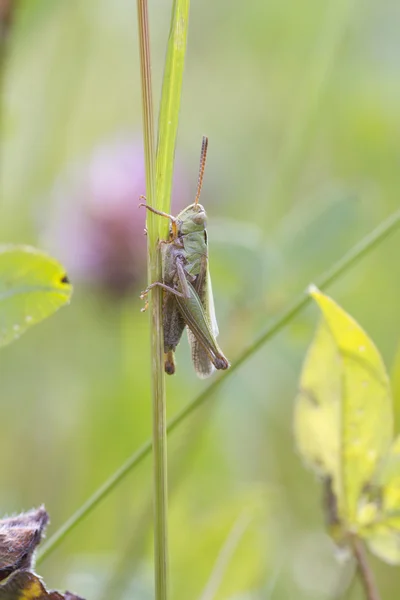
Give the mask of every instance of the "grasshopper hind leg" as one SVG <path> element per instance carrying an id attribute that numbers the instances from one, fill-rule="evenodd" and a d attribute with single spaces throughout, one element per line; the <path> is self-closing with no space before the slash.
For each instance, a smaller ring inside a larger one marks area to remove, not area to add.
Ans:
<path id="1" fill-rule="evenodd" d="M 173 375 L 175 372 L 175 365 L 174 352 L 171 350 L 165 354 L 164 367 L 165 372 L 169 375 Z"/>
<path id="2" fill-rule="evenodd" d="M 163 310 L 164 349 L 164 370 L 169 375 L 173 375 L 175 372 L 175 350 L 180 341 L 185 325 L 184 320 L 178 308 L 176 300 L 176 296 L 170 293 L 166 293 L 164 297 Z"/>

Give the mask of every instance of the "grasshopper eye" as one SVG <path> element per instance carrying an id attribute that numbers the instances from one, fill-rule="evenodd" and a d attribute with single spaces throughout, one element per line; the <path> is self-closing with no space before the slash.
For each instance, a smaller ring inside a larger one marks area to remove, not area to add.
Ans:
<path id="1" fill-rule="evenodd" d="M 200 225 L 205 225 L 206 223 L 206 215 L 204 211 L 201 211 L 193 216 L 192 219 L 195 224 Z"/>

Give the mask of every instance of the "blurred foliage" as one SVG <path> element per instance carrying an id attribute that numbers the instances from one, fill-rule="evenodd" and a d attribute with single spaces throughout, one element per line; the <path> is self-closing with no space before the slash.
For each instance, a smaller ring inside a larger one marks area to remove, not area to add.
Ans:
<path id="1" fill-rule="evenodd" d="M 400 143 L 400 85 L 398 75 L 400 6 L 390 0 L 354 4 L 347 12 L 345 2 L 258 0 L 252 1 L 192 2 L 177 154 L 190 203 L 195 194 L 200 136 L 207 133 L 210 143 L 202 202 L 208 211 L 212 277 L 222 347 L 232 361 L 250 340 L 325 268 L 398 206 Z M 304 353 L 310 339 L 314 313 L 311 308 L 227 380 L 214 399 L 170 438 L 172 565 L 173 598 L 199 596 L 239 512 L 257 496 L 257 517 L 238 546 L 216 598 L 233 600 L 266 599 L 273 581 L 273 600 L 326 600 L 340 597 L 350 578 L 348 570 L 336 563 L 323 528 L 317 484 L 303 469 L 295 451 L 291 427 L 293 399 Z M 140 314 L 139 290 L 146 286 L 143 262 L 133 290 L 100 286 L 90 277 L 76 282 L 72 306 L 2 351 L 0 368 L 3 428 L 0 444 L 0 515 L 45 502 L 55 529 L 151 432 L 147 317 Z M 59 194 L 81 209 L 94 193 L 83 184 L 79 194 L 70 188 L 70 170 L 84 171 L 96 190 L 103 187 L 90 165 L 99 147 L 113 148 L 121 139 L 140 140 L 141 114 L 135 3 L 124 0 L 19 0 L 10 35 L 3 90 L 0 239 L 5 242 L 36 244 L 63 260 L 69 273 L 69 256 L 58 256 L 52 217 Z M 118 578 L 118 598 L 152 598 L 151 468 L 148 460 L 101 505 L 41 567 L 48 586 L 76 590 L 90 600 Z M 336 283 L 329 292 L 367 329 L 390 365 L 399 342 L 398 238 L 397 234 Z M 168 382 L 168 409 L 170 416 L 204 385 L 194 377 L 185 340 L 177 352 L 178 374 Z M 156 100 L 159 95 L 171 4 L 155 0 L 150 3 Z M 373 564 L 384 599 L 395 600 L 400 582 L 398 572 L 377 562 Z M 73 249 L 87 237 L 66 224 L 63 233 Z M 362 598 L 357 584 L 350 593 L 351 600 Z M 135 243 L 146 245 L 139 226 Z M 110 179 L 109 189 L 115 189 L 120 178 Z M 103 236 L 104 218 L 95 234 Z"/>
<path id="2" fill-rule="evenodd" d="M 72 289 L 64 269 L 58 262 L 34 248 L 26 246 L 11 246 L 0 247 L 0 346 L 6 345 L 17 338 L 30 327 L 49 316 L 70 300 Z"/>

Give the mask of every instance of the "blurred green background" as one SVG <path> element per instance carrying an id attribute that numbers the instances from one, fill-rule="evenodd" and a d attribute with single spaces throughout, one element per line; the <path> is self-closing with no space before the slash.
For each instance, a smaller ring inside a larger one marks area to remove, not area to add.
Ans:
<path id="1" fill-rule="evenodd" d="M 52 520 L 49 535 L 151 434 L 148 316 L 140 313 L 139 292 L 146 284 L 144 216 L 136 207 L 144 188 L 141 158 L 141 104 L 135 0 L 10 0 L 14 10 L 3 67 L 1 149 L 1 240 L 36 244 L 63 261 L 76 288 L 71 305 L 2 351 L 0 365 L 2 429 L 0 440 L 0 514 L 8 514 L 45 503 Z M 202 202 L 208 211 L 211 264 L 221 346 L 231 361 L 325 269 L 399 206 L 400 172 L 400 5 L 390 0 L 252 0 L 192 1 L 177 157 L 175 209 L 194 200 L 201 136 L 207 133 L 210 143 Z M 301 464 L 292 437 L 292 411 L 300 367 L 316 321 L 316 308 L 305 311 L 227 380 L 213 397 L 169 439 L 172 599 L 210 599 L 206 586 L 224 543 L 238 541 L 215 598 L 234 600 L 322 600 L 364 597 L 357 583 L 347 590 L 353 572 L 350 565 L 338 562 L 324 530 L 320 486 Z M 51 587 L 71 589 L 88 599 L 152 599 L 152 552 L 151 461 L 147 459 L 92 513 L 38 569 Z M 329 288 L 329 293 L 360 322 L 377 344 L 391 370 L 399 342 L 399 237 L 397 233 Z M 170 417 L 208 384 L 195 379 L 185 338 L 177 351 L 178 373 L 166 382 Z M 171 3 L 153 0 L 150 5 L 155 102 L 159 98 Z M 383 599 L 398 600 L 400 571 L 372 560 Z"/>

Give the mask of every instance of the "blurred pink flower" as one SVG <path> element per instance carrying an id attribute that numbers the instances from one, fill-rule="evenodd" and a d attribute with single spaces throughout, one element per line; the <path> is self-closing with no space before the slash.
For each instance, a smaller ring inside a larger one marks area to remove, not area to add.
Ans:
<path id="1" fill-rule="evenodd" d="M 140 280 L 140 285 L 145 285 L 146 262 L 145 209 L 138 208 L 140 195 L 146 193 L 143 148 L 140 141 L 124 138 L 97 147 L 86 164 L 76 165 L 59 179 L 51 193 L 52 201 L 44 235 L 46 247 L 63 262 L 73 283 L 82 282 L 101 286 L 112 292 L 123 293 Z M 175 168 L 172 207 L 172 213 L 176 214 L 181 208 L 191 202 L 185 178 L 178 163 Z"/>

